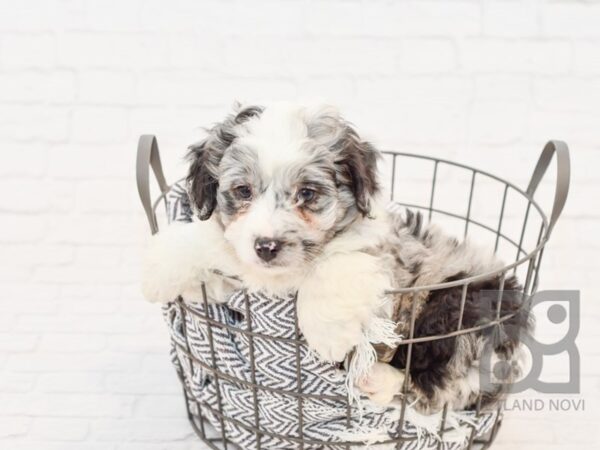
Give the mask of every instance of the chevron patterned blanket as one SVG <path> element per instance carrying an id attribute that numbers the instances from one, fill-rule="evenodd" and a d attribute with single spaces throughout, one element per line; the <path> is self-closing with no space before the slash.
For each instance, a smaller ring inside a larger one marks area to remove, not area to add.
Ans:
<path id="1" fill-rule="evenodd" d="M 446 430 L 441 439 L 438 434 L 441 419 L 439 415 L 423 416 L 407 405 L 401 430 L 399 426 L 400 410 L 394 407 L 377 407 L 367 402 L 349 404 L 345 373 L 333 365 L 319 361 L 304 343 L 297 344 L 294 340 L 297 332 L 294 320 L 295 299 L 293 295 L 283 298 L 270 298 L 258 292 L 246 293 L 241 291 L 232 295 L 226 303 L 216 304 L 188 303 L 185 308 L 179 302 L 165 305 L 164 313 L 172 338 L 172 359 L 184 385 L 192 414 L 204 416 L 221 434 L 222 426 L 228 438 L 244 449 L 337 449 L 348 448 L 341 442 L 372 444 L 385 442 L 400 436 L 407 439 L 401 449 L 433 449 L 458 450 L 466 447 L 472 431 L 476 437 L 489 431 L 495 420 L 495 413 L 483 413 L 477 416 L 471 411 L 447 413 Z M 192 215 L 184 188 L 176 183 L 166 197 L 168 218 L 172 221 L 190 221 Z M 247 323 L 246 294 L 251 308 L 251 324 Z M 206 316 L 224 326 L 207 326 Z M 206 367 L 216 367 L 221 375 L 216 378 Z M 247 330 L 250 324 L 253 333 L 252 338 L 237 330 Z M 374 448 L 399 448 L 394 445 L 383 444 Z M 300 402 L 297 392 L 307 394 Z M 185 355 L 188 350 L 193 357 L 194 363 Z M 254 393 L 251 384 L 260 386 Z M 304 441 L 303 448 L 298 444 L 300 438 Z"/>

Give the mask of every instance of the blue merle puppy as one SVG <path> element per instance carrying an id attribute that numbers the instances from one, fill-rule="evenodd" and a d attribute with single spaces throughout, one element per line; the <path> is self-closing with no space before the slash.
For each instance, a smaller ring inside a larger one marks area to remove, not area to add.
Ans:
<path id="1" fill-rule="evenodd" d="M 503 267 L 494 255 L 465 242 L 459 243 L 432 226 L 423 226 L 421 215 L 389 213 L 381 200 L 377 166 L 380 155 L 332 106 L 277 105 L 237 107 L 235 112 L 209 129 L 205 139 L 190 147 L 187 186 L 196 217 L 192 223 L 171 226 L 152 238 L 144 260 L 143 291 L 148 300 L 166 302 L 180 296 L 188 302 L 200 299 L 204 281 L 210 301 L 223 302 L 233 290 L 244 288 L 282 296 L 296 291 L 299 326 L 308 344 L 324 361 L 342 362 L 382 319 L 397 321 L 397 332 L 407 337 L 412 302 L 417 302 L 415 336 L 445 334 L 457 329 L 461 295 L 457 287 L 407 296 L 386 294 L 391 290 L 480 276 L 469 288 L 462 321 L 464 329 L 489 319 L 479 302 L 481 290 L 499 288 L 499 278 L 485 275 Z M 422 411 L 436 411 L 445 403 L 458 410 L 471 405 L 482 389 L 474 375 L 489 338 L 480 332 L 414 345 L 408 381 L 401 370 L 406 364 L 406 346 L 389 347 L 356 385 L 375 402 L 387 403 L 393 400 L 406 380 Z M 526 328 L 528 320 L 520 313 L 518 296 L 505 295 L 501 312 L 516 312 L 509 324 Z M 493 352 L 502 358 L 517 358 L 518 340 L 508 338 L 494 344 Z M 519 286 L 511 277 L 504 282 L 507 291 Z"/>

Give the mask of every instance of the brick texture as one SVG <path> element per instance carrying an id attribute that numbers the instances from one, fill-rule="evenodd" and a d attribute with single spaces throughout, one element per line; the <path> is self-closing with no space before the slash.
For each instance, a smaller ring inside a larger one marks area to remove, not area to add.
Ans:
<path id="1" fill-rule="evenodd" d="M 168 359 L 168 337 L 158 307 L 144 302 L 139 291 L 139 253 L 148 230 L 135 192 L 134 169 L 136 140 L 141 132 L 158 134 L 169 181 L 179 178 L 186 170 L 182 159 L 186 146 L 198 137 L 200 128 L 222 118 L 233 101 L 320 98 L 338 104 L 365 135 L 383 148 L 430 154 L 471 164 L 525 186 L 543 143 L 551 137 L 566 140 L 572 148 L 573 182 L 570 201 L 545 254 L 542 288 L 582 289 L 583 310 L 581 351 L 584 370 L 581 396 L 586 399 L 586 412 L 521 412 L 508 418 L 495 449 L 592 448 L 597 444 L 600 352 L 593 339 L 600 327 L 600 307 L 592 286 L 599 269 L 600 183 L 600 5 L 597 1 L 489 0 L 388 1 L 384 0 L 194 1 L 0 0 L 0 325 L 0 449 L 187 450 L 202 448 L 187 425 L 178 381 Z M 429 188 L 417 171 L 404 166 L 401 173 L 417 197 Z M 449 186 L 443 198 L 460 197 L 465 180 L 448 172 Z M 487 216 L 496 209 L 482 190 L 475 195 L 475 207 Z M 549 205 L 552 182 L 543 182 L 541 188 L 544 205 Z M 518 211 L 506 220 L 518 226 Z M 553 370 L 562 374 L 567 370 L 559 364 Z"/>

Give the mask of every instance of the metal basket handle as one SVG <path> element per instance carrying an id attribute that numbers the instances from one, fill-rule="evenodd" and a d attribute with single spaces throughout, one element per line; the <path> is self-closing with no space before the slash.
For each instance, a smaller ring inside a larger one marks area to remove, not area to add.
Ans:
<path id="1" fill-rule="evenodd" d="M 531 178 L 526 192 L 532 199 L 555 153 L 557 160 L 557 173 L 556 186 L 552 211 L 550 217 L 548 229 L 545 237 L 549 237 L 565 205 L 569 191 L 570 181 L 570 159 L 568 146 L 564 141 L 553 140 L 547 142 L 540 156 Z"/>
<path id="2" fill-rule="evenodd" d="M 152 207 L 150 188 L 149 169 L 151 166 L 162 194 L 166 193 L 169 189 L 164 176 L 156 137 L 153 135 L 142 135 L 138 142 L 136 166 L 136 173 L 137 187 L 141 202 L 147 216 L 152 234 L 158 233 L 158 223 Z"/>

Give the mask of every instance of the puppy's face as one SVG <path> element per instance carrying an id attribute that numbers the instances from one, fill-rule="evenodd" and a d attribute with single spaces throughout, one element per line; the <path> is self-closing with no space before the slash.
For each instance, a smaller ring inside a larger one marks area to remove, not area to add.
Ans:
<path id="1" fill-rule="evenodd" d="M 209 138 L 190 149 L 191 168 L 188 177 L 188 189 L 200 218 L 204 220 L 214 214 L 223 227 L 225 237 L 234 248 L 240 260 L 246 265 L 275 274 L 301 270 L 317 256 L 330 240 L 356 220 L 368 214 L 370 200 L 377 190 L 376 175 L 376 162 L 378 154 L 369 144 L 362 142 L 352 128 L 332 108 L 322 107 L 315 109 L 279 105 L 271 107 L 247 107 L 210 130 Z"/>

